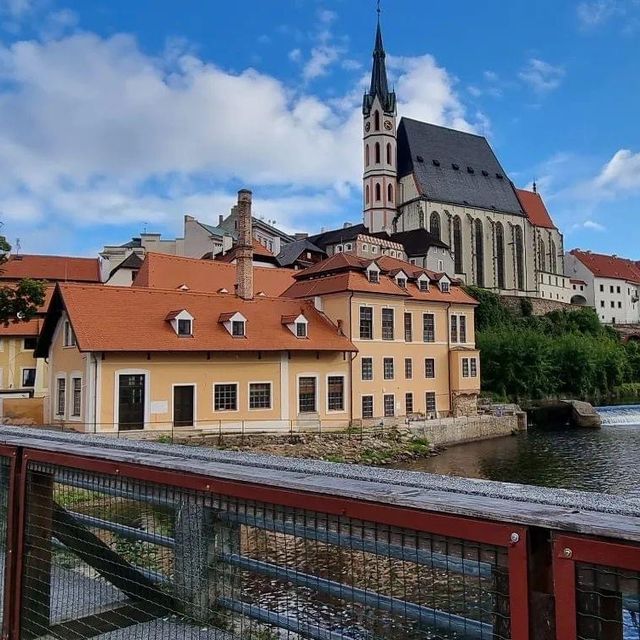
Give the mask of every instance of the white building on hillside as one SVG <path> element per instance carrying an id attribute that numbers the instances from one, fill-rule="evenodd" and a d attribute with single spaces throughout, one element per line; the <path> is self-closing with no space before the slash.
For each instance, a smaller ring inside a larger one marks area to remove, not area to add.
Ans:
<path id="1" fill-rule="evenodd" d="M 572 303 L 593 306 L 603 324 L 635 324 L 640 322 L 640 262 L 612 255 L 612 256 L 574 249 L 566 254 L 565 259 L 566 276 L 570 278 L 572 291 Z"/>

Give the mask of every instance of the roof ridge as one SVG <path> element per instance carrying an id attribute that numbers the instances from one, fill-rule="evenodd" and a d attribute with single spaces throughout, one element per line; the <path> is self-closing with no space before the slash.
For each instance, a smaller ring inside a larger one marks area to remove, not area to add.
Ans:
<path id="1" fill-rule="evenodd" d="M 406 116 L 402 116 L 400 123 L 401 125 L 403 120 L 405 120 L 419 124 L 434 127 L 451 131 L 458 133 L 475 137 L 487 140 L 486 136 L 480 134 L 468 132 L 463 130 L 452 127 L 441 125 L 412 118 Z"/>

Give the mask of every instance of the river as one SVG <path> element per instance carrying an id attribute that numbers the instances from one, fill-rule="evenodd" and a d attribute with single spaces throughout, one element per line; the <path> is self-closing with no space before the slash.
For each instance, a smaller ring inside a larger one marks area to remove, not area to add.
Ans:
<path id="1" fill-rule="evenodd" d="M 601 492 L 640 498 L 640 405 L 604 407 L 598 409 L 603 419 L 603 429 L 589 430 L 532 426 L 526 434 L 466 444 L 452 447 L 435 457 L 401 464 L 401 468 L 432 473 L 480 478 L 509 482 Z"/>

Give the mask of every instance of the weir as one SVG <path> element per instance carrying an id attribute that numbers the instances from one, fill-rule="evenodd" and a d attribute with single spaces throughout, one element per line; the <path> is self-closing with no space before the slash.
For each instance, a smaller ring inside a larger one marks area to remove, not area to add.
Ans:
<path id="1" fill-rule="evenodd" d="M 0 608 L 3 636 L 8 639 L 191 640 L 264 640 L 314 638 L 344 640 L 450 640 L 469 637 L 484 640 L 578 640 L 629 640 L 638 637 L 637 613 L 640 609 L 640 507 L 636 501 L 611 496 L 246 454 L 0 427 L 0 567 L 5 605 Z"/>
<path id="2" fill-rule="evenodd" d="M 627 405 L 609 406 L 597 407 L 596 410 L 601 417 L 603 426 L 631 425 L 640 426 L 640 404 L 635 405 Z"/>

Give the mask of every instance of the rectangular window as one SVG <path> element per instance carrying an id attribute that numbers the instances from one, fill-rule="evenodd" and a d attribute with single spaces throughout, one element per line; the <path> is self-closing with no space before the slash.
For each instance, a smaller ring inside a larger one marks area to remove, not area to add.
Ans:
<path id="1" fill-rule="evenodd" d="M 249 409 L 255 410 L 262 409 L 271 409 L 271 383 L 268 382 L 264 383 L 249 383 Z"/>
<path id="2" fill-rule="evenodd" d="M 360 307 L 360 339 L 365 339 L 369 340 L 373 339 L 373 309 L 370 307 Z"/>
<path id="3" fill-rule="evenodd" d="M 618 302 L 618 308 L 621 308 L 622 306 L 622 304 L 619 300 Z"/>
<path id="4" fill-rule="evenodd" d="M 395 399 L 394 395 L 390 394 L 384 394 L 384 417 L 393 417 L 395 414 Z"/>
<path id="5" fill-rule="evenodd" d="M 345 407 L 344 396 L 344 389 L 345 385 L 343 376 L 329 376 L 327 381 L 328 389 L 328 411 L 344 411 Z"/>
<path id="6" fill-rule="evenodd" d="M 612 301 L 610 303 L 611 308 L 615 308 L 615 303 L 616 302 Z"/>
<path id="7" fill-rule="evenodd" d="M 296 323 L 296 336 L 299 338 L 306 338 L 307 336 L 307 323 L 305 322 L 300 322 Z"/>
<path id="8" fill-rule="evenodd" d="M 466 316 L 462 315 L 459 318 L 459 343 L 467 343 L 466 328 Z"/>
<path id="9" fill-rule="evenodd" d="M 471 358 L 470 361 L 470 373 L 471 377 L 477 377 L 478 374 L 477 369 L 477 359 L 475 358 Z"/>
<path id="10" fill-rule="evenodd" d="M 412 379 L 412 359 L 410 358 L 405 358 L 405 378 L 408 379 Z"/>
<path id="11" fill-rule="evenodd" d="M 618 286 L 616 287 L 616 291 L 619 295 L 621 293 L 621 289 L 620 286 Z"/>
<path id="12" fill-rule="evenodd" d="M 424 279 L 419 281 L 419 287 L 420 291 L 424 292 L 428 292 L 429 290 L 429 283 L 427 279 Z"/>
<path id="13" fill-rule="evenodd" d="M 405 396 L 405 409 L 406 415 L 413 413 L 413 394 L 411 393 L 406 393 Z"/>
<path id="14" fill-rule="evenodd" d="M 600 284 L 600 292 L 604 292 L 604 285 L 602 284 Z"/>
<path id="15" fill-rule="evenodd" d="M 433 313 L 429 313 L 427 314 L 423 314 L 423 342 L 435 342 L 435 317 Z"/>
<path id="16" fill-rule="evenodd" d="M 191 320 L 187 319 L 178 319 L 178 335 L 183 336 L 188 336 L 192 335 L 192 331 Z"/>
<path id="17" fill-rule="evenodd" d="M 76 346 L 76 339 L 73 330 L 69 321 L 65 321 L 64 325 L 63 346 L 67 347 L 71 347 Z"/>
<path id="18" fill-rule="evenodd" d="M 425 361 L 425 378 L 435 378 L 435 360 L 432 358 L 426 358 Z"/>
<path id="19" fill-rule="evenodd" d="M 470 375 L 469 370 L 470 372 L 469 363 L 469 359 L 467 358 L 463 358 L 462 361 L 462 374 L 463 378 L 468 378 Z"/>
<path id="20" fill-rule="evenodd" d="M 436 402 L 436 396 L 435 392 L 426 392 L 426 410 L 428 414 L 435 414 L 437 409 Z"/>
<path id="21" fill-rule="evenodd" d="M 237 384 L 233 383 L 226 384 L 214 384 L 214 411 L 237 411 L 238 405 L 238 401 Z"/>
<path id="22" fill-rule="evenodd" d="M 610 293 L 614 293 L 614 286 L 612 285 L 610 285 Z"/>
<path id="23" fill-rule="evenodd" d="M 369 281 L 372 283 L 378 284 L 379 282 L 379 272 L 374 270 L 370 270 L 369 273 Z"/>
<path id="24" fill-rule="evenodd" d="M 374 414 L 374 403 L 373 396 L 370 395 L 366 396 L 362 396 L 362 418 L 373 418 Z"/>
<path id="25" fill-rule="evenodd" d="M 72 381 L 72 417 L 80 417 L 81 413 L 82 384 L 82 379 L 78 377 L 74 377 L 71 381 Z"/>
<path id="26" fill-rule="evenodd" d="M 26 368 L 22 370 L 22 387 L 35 387 L 36 370 L 35 368 Z"/>
<path id="27" fill-rule="evenodd" d="M 361 380 L 373 380 L 373 359 L 370 357 L 363 357 L 361 363 Z"/>
<path id="28" fill-rule="evenodd" d="M 600 305 L 603 309 L 605 306 L 605 301 L 603 300 L 600 301 Z"/>
<path id="29" fill-rule="evenodd" d="M 32 351 L 36 349 L 37 343 L 37 337 L 26 337 L 28 338 L 24 338 L 23 350 L 27 351 Z"/>
<path id="30" fill-rule="evenodd" d="M 404 313 L 404 337 L 406 342 L 412 342 L 412 313 Z"/>
<path id="31" fill-rule="evenodd" d="M 57 381 L 56 411 L 56 416 L 65 416 L 66 391 L 66 379 L 62 378 L 58 378 Z"/>
<path id="32" fill-rule="evenodd" d="M 315 377 L 301 377 L 299 380 L 298 394 L 299 400 L 299 413 L 315 413 L 317 409 L 317 397 L 316 390 L 317 382 Z"/>
<path id="33" fill-rule="evenodd" d="M 394 358 L 384 358 L 383 364 L 384 378 L 386 380 L 390 380 L 394 379 Z"/>
<path id="34" fill-rule="evenodd" d="M 452 315 L 450 319 L 450 339 L 451 343 L 458 343 L 458 316 Z"/>
<path id="35" fill-rule="evenodd" d="M 394 340 L 394 309 L 382 309 L 382 340 Z"/>
<path id="36" fill-rule="evenodd" d="M 232 321 L 232 337 L 245 337 L 245 321 Z"/>

